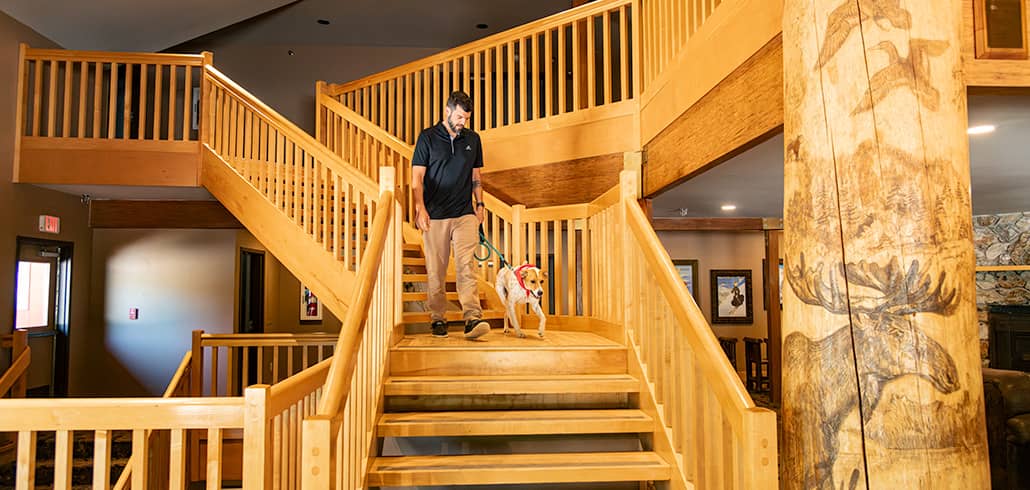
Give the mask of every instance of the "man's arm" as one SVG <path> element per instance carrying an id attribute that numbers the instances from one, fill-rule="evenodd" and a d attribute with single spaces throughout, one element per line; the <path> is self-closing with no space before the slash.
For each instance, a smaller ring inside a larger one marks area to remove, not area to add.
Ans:
<path id="1" fill-rule="evenodd" d="M 480 223 L 483 222 L 485 215 L 485 205 L 483 201 L 483 191 L 481 183 L 481 168 L 473 168 L 472 173 L 472 185 L 475 209 L 475 213 Z"/>
<path id="2" fill-rule="evenodd" d="M 416 227 L 423 231 L 429 231 L 430 219 L 424 203 L 423 194 L 423 183 L 426 170 L 426 166 L 412 165 L 412 180 L 411 184 L 413 201 L 414 199 L 416 213 L 415 220 Z"/>

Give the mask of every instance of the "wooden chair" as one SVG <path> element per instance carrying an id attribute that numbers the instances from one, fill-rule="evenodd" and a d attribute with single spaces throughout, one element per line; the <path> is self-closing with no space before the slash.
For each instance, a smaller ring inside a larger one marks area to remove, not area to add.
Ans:
<path id="1" fill-rule="evenodd" d="M 736 356 L 736 344 L 738 340 L 737 338 L 722 337 L 718 337 L 718 340 L 721 346 L 735 371 L 737 367 Z"/>
<path id="2" fill-rule="evenodd" d="M 767 393 L 771 391 L 768 361 L 763 352 L 763 344 L 767 344 L 767 339 L 761 338 L 744 337 L 745 351 L 745 355 L 746 387 L 748 391 L 762 393 Z"/>

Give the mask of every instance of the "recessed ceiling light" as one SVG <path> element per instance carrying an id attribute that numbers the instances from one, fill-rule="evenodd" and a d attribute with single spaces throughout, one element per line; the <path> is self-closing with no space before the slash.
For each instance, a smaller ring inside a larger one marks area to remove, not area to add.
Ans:
<path id="1" fill-rule="evenodd" d="M 316 21 L 318 24 L 325 25 L 329 25 L 330 23 L 330 21 L 326 19 L 319 19 Z"/>
<path id="2" fill-rule="evenodd" d="M 967 128 L 967 134 L 974 135 L 990 133 L 995 131 L 996 127 L 993 125 L 979 125 Z"/>
<path id="3" fill-rule="evenodd" d="M 736 206 L 731 204 L 727 204 L 729 205 L 722 205 L 721 208 L 724 211 L 732 211 L 736 210 Z"/>
<path id="4" fill-rule="evenodd" d="M 489 25 L 484 23 L 480 23 L 475 26 L 478 29 L 486 29 L 490 26 Z"/>
<path id="5" fill-rule="evenodd" d="M 290 56 L 294 56 L 295 54 L 296 53 L 292 50 L 288 50 L 288 55 Z"/>

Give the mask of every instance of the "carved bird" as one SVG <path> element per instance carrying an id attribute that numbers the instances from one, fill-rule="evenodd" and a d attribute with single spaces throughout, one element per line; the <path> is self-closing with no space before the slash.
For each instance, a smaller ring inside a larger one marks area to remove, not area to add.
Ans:
<path id="1" fill-rule="evenodd" d="M 817 63 L 817 68 L 821 68 L 836 54 L 846 41 L 854 29 L 864 21 L 871 19 L 884 30 L 889 29 L 888 24 L 894 28 L 907 29 L 911 26 L 911 14 L 899 5 L 900 0 L 847 0 L 828 15 L 823 45 Z"/>
<path id="2" fill-rule="evenodd" d="M 929 57 L 943 55 L 949 44 L 945 41 L 930 40 L 914 38 L 909 40 L 909 54 L 906 58 L 900 56 L 895 45 L 888 41 L 882 41 L 872 48 L 885 51 L 888 57 L 888 65 L 873 75 L 869 81 L 869 88 L 862 97 L 861 101 L 852 112 L 852 116 L 869 110 L 898 88 L 908 88 L 912 90 L 920 103 L 929 110 L 936 111 L 939 105 L 940 94 L 932 85 Z"/>

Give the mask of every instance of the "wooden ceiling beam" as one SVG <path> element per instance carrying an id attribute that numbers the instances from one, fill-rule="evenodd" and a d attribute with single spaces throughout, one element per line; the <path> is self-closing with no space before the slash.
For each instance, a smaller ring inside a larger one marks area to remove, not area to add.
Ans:
<path id="1" fill-rule="evenodd" d="M 782 229 L 782 219 L 778 218 L 653 218 L 653 224 L 655 231 L 761 231 Z"/>
<path id="2" fill-rule="evenodd" d="M 90 227 L 95 228 L 163 228 L 186 229 L 224 229 L 243 228 L 239 221 L 218 201 L 169 201 L 147 200 L 92 200 L 90 204 Z"/>

